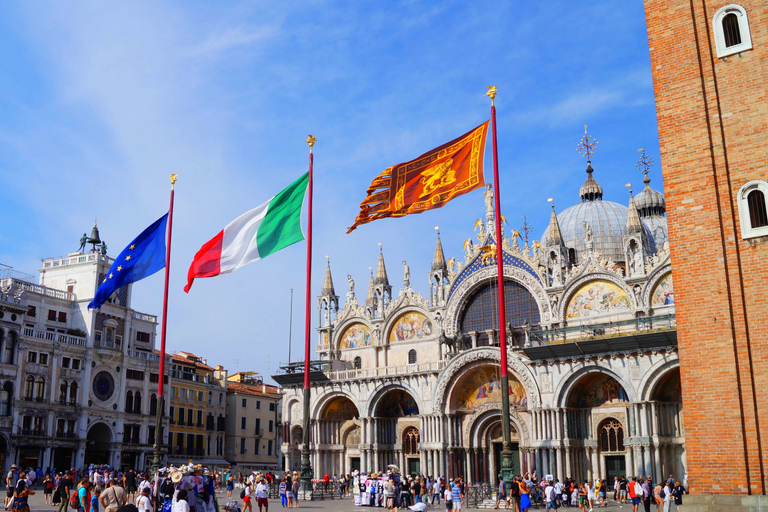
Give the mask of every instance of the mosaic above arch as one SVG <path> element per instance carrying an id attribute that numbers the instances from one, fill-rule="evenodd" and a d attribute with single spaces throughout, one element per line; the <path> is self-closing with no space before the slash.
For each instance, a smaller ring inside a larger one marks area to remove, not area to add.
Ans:
<path id="1" fill-rule="evenodd" d="M 585 408 L 598 407 L 603 405 L 629 401 L 627 393 L 618 381 L 605 373 L 592 372 L 585 375 L 573 386 L 568 396 L 568 407 L 579 408 Z"/>
<path id="2" fill-rule="evenodd" d="M 574 293 L 568 304 L 566 311 L 566 319 L 575 319 L 586 318 L 613 313 L 625 312 L 631 309 L 631 301 L 625 290 L 613 282 L 602 280 L 586 282 Z"/>
<path id="3" fill-rule="evenodd" d="M 342 396 L 340 396 L 333 399 L 325 405 L 322 416 L 323 419 L 344 420 L 349 420 L 359 417 L 359 413 L 357 408 L 349 398 Z"/>
<path id="4" fill-rule="evenodd" d="M 461 377 L 456 385 L 451 407 L 456 410 L 474 410 L 483 405 L 491 403 L 501 403 L 502 394 L 498 372 L 498 368 L 491 366 L 482 366 L 473 369 Z M 509 385 L 510 407 L 527 407 L 527 398 L 525 390 L 522 384 L 514 375 L 509 375 Z"/>
<path id="5" fill-rule="evenodd" d="M 661 278 L 655 286 L 651 295 L 651 307 L 660 307 L 674 305 L 674 291 L 673 287 L 672 274 L 670 273 Z"/>
<path id="6" fill-rule="evenodd" d="M 376 408 L 376 415 L 380 417 L 391 418 L 397 418 L 418 415 L 419 413 L 418 405 L 412 396 L 404 390 L 397 389 L 388 392 L 380 401 Z"/>
<path id="7" fill-rule="evenodd" d="M 355 323 L 347 328 L 342 335 L 339 345 L 339 349 L 351 349 L 372 346 L 372 334 L 370 329 L 365 324 L 359 323 Z"/>
<path id="8" fill-rule="evenodd" d="M 412 341 L 427 338 L 433 334 L 433 326 L 430 320 L 423 314 L 416 312 L 409 312 L 398 317 L 390 331 L 389 338 L 390 343 L 402 341 Z"/>

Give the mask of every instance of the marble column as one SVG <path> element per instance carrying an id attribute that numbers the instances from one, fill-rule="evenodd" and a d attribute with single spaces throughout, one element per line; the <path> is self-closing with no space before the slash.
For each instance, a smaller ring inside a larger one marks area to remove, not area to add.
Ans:
<path id="1" fill-rule="evenodd" d="M 557 466 L 557 474 L 556 476 L 562 483 L 565 479 L 564 466 L 563 462 L 564 448 L 556 448 Z"/>
<path id="2" fill-rule="evenodd" d="M 564 477 L 574 477 L 572 470 L 571 461 L 571 447 L 564 447 L 565 465 L 564 470 L 565 472 Z"/>

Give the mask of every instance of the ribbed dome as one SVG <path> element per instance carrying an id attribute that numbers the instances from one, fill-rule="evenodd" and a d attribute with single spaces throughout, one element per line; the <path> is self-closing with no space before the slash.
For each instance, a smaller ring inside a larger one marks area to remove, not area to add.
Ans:
<path id="1" fill-rule="evenodd" d="M 666 217 L 658 215 L 654 215 L 642 218 L 643 224 L 649 229 L 652 235 L 651 239 L 652 243 L 651 252 L 654 253 L 663 247 L 664 243 L 668 240 L 668 230 Z"/>
<path id="2" fill-rule="evenodd" d="M 588 253 L 585 241 L 584 221 L 591 226 L 593 234 L 593 250 L 615 261 L 625 261 L 622 247 L 628 215 L 628 208 L 623 205 L 609 201 L 597 200 L 589 200 L 570 207 L 557 215 L 558 222 L 565 246 L 569 248 L 575 248 L 577 252 L 576 263 L 583 263 Z M 648 238 L 652 239 L 651 232 L 643 221 L 643 227 Z M 542 235 L 541 240 L 549 240 L 549 227 Z"/>
<path id="3" fill-rule="evenodd" d="M 651 188 L 649 184 L 651 179 L 646 176 L 644 179 L 645 187 L 635 198 L 635 203 L 641 218 L 645 218 L 654 215 L 664 215 L 666 210 L 664 194 Z"/>

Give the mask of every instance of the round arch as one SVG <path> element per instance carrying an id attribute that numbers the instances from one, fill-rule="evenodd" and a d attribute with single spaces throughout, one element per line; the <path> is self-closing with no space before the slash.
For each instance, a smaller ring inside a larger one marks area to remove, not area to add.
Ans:
<path id="1" fill-rule="evenodd" d="M 680 368 L 679 359 L 676 357 L 672 359 L 666 358 L 655 363 L 645 374 L 643 379 L 638 387 L 640 400 L 645 401 L 650 401 L 654 391 L 659 383 L 669 372 Z"/>
<path id="2" fill-rule="evenodd" d="M 346 333 L 348 329 L 356 324 L 361 324 L 369 330 L 371 334 L 371 340 L 372 346 L 377 341 L 373 339 L 374 327 L 370 322 L 368 318 L 358 316 L 354 316 L 343 321 L 338 327 L 333 329 L 333 338 L 331 341 L 332 350 L 340 351 L 348 349 L 342 349 L 340 345 L 343 337 Z"/>
<path id="3" fill-rule="evenodd" d="M 110 451 L 112 447 L 112 442 L 115 437 L 113 432 L 109 425 L 103 422 L 97 422 L 89 427 L 86 438 L 85 464 L 110 464 Z"/>
<path id="4" fill-rule="evenodd" d="M 449 398 L 459 377 L 466 371 L 489 364 L 498 366 L 500 362 L 500 356 L 498 348 L 485 347 L 462 352 L 451 360 L 438 377 L 438 382 L 435 390 L 433 411 L 449 413 L 450 402 Z M 523 386 L 525 390 L 529 409 L 539 407 L 541 403 L 541 397 L 538 385 L 530 369 L 521 359 L 517 353 L 513 352 L 508 355 L 508 370 L 514 374 Z"/>
<path id="5" fill-rule="evenodd" d="M 501 415 L 499 410 L 497 408 L 479 413 L 475 419 L 471 421 L 470 426 L 465 433 L 463 442 L 465 446 L 474 448 L 483 447 L 487 448 L 484 437 L 489 428 L 495 423 L 501 423 Z M 519 415 L 513 413 L 510 418 L 510 424 L 514 431 L 511 435 L 514 441 L 518 435 L 521 446 L 527 445 L 527 429 L 523 420 Z"/>
<path id="6" fill-rule="evenodd" d="M 374 417 L 378 406 L 379 406 L 383 398 L 390 392 L 399 390 L 408 394 L 415 402 L 418 409 L 418 414 L 422 415 L 426 414 L 423 403 L 420 396 L 407 386 L 397 383 L 393 383 L 384 386 L 373 393 L 364 404 L 363 409 L 368 417 Z"/>
<path id="7" fill-rule="evenodd" d="M 436 327 L 437 321 L 432 317 L 427 309 L 411 304 L 395 311 L 391 311 L 387 314 L 387 318 L 382 331 L 383 335 L 381 343 L 388 345 L 391 333 L 398 327 L 398 322 L 410 313 L 424 316 L 430 324 L 429 327 L 432 333 L 423 336 L 423 339 L 429 339 L 437 336 L 438 334 Z"/>
<path id="8" fill-rule="evenodd" d="M 598 373 L 605 374 L 614 379 L 623 388 L 627 395 L 629 403 L 637 401 L 637 395 L 636 391 L 632 385 L 617 373 L 610 368 L 605 366 L 603 362 L 598 362 L 594 364 L 582 368 L 576 371 L 567 379 L 559 385 L 554 394 L 556 401 L 558 407 L 567 407 L 568 399 L 575 385 L 584 377 L 591 373 Z"/>
<path id="9" fill-rule="evenodd" d="M 446 323 L 445 327 L 446 335 L 451 336 L 458 331 L 460 318 L 459 312 L 473 295 L 482 287 L 497 278 L 497 266 L 491 266 L 483 267 L 466 276 L 452 292 L 447 304 L 445 313 Z M 538 306 L 540 321 L 543 325 L 551 322 L 549 305 L 546 292 L 540 280 L 521 267 L 504 264 L 504 280 L 514 282 L 520 285 L 530 293 Z"/>
<path id="10" fill-rule="evenodd" d="M 337 399 L 344 398 L 348 399 L 355 407 L 358 413 L 358 418 L 360 415 L 360 410 L 354 398 L 351 396 L 341 391 L 334 391 L 326 394 L 320 397 L 318 401 L 311 407 L 310 416 L 310 420 L 324 419 L 319 417 L 330 403 Z"/>
<path id="11" fill-rule="evenodd" d="M 618 287 L 625 293 L 629 301 L 629 308 L 637 308 L 642 306 L 642 304 L 638 304 L 635 295 L 630 287 L 620 278 L 615 274 L 606 272 L 604 271 L 590 272 L 582 277 L 571 281 L 563 291 L 556 315 L 559 322 L 567 323 L 566 315 L 569 304 L 576 294 L 583 289 L 584 285 L 591 283 L 597 283 L 601 281 L 605 281 Z M 585 318 L 571 320 L 577 323 L 585 320 Z"/>

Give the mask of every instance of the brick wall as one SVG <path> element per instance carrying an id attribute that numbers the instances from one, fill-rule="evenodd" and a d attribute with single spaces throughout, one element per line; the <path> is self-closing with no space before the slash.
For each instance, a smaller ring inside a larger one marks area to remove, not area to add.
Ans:
<path id="1" fill-rule="evenodd" d="M 693 493 L 765 494 L 768 465 L 768 238 L 742 240 L 736 195 L 743 184 L 754 179 L 768 180 L 768 2 L 764 0 L 739 0 L 739 4 L 747 10 L 754 49 L 722 59 L 717 58 L 712 21 L 715 11 L 730 2 L 703 0 L 645 0 L 645 4 L 665 189 L 674 280 L 690 486 Z"/>

